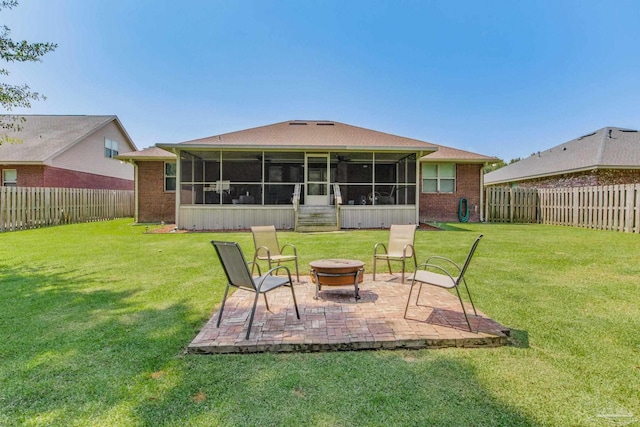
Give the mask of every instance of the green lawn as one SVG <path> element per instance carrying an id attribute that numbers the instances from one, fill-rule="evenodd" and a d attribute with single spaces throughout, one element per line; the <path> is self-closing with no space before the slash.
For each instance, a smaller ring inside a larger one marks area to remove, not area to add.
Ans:
<path id="1" fill-rule="evenodd" d="M 450 224 L 445 231 L 418 231 L 415 244 L 420 260 L 435 252 L 462 261 L 476 234 L 485 233 L 467 277 L 478 309 L 513 330 L 514 344 L 503 348 L 208 356 L 184 355 L 184 349 L 220 303 L 225 284 L 210 239 L 238 241 L 248 255 L 253 247 L 250 233 L 145 234 L 144 226 L 133 226 L 130 219 L 0 234 L 0 426 L 104 425 L 194 425 L 429 426 L 501 425 L 508 426 L 595 426 L 640 425 L 640 235 L 536 225 Z M 387 230 L 322 234 L 279 233 L 280 241 L 297 244 L 302 274 L 308 273 L 308 261 L 323 257 L 346 257 L 364 260 L 370 272 L 373 243 L 387 240 Z"/>

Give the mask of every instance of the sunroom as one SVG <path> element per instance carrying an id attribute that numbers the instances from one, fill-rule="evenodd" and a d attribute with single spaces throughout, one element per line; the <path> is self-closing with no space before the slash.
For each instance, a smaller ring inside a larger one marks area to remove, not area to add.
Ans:
<path id="1" fill-rule="evenodd" d="M 245 229 L 255 225 L 273 224 L 280 229 L 295 229 L 299 231 L 324 230 L 347 228 L 384 228 L 392 224 L 416 224 L 419 218 L 418 207 L 418 158 L 436 149 L 422 142 L 333 122 L 309 122 L 293 121 L 177 144 L 157 144 L 177 155 L 176 225 L 182 229 L 208 230 L 227 229 Z"/>

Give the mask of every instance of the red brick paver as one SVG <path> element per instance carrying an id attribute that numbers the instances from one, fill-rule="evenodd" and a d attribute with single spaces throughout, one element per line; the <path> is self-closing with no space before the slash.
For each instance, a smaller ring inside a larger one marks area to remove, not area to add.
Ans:
<path id="1" fill-rule="evenodd" d="M 473 316 L 471 306 L 466 306 L 474 332 L 469 331 L 457 297 L 446 290 L 431 286 L 423 286 L 419 303 L 416 307 L 417 285 L 414 289 L 406 320 L 403 316 L 410 285 L 398 283 L 391 275 L 379 274 L 375 283 L 369 274 L 360 287 L 361 300 L 355 301 L 352 286 L 337 287 L 323 286 L 318 299 L 314 299 L 315 285 L 309 280 L 296 284 L 294 288 L 301 319 L 296 319 L 290 289 L 284 287 L 271 292 L 267 295 L 271 311 L 267 311 L 262 296 L 259 300 L 249 340 L 244 340 L 254 294 L 246 291 L 237 291 L 227 299 L 220 328 L 216 327 L 219 312 L 215 313 L 187 348 L 188 353 L 301 352 L 346 350 L 410 348 L 474 347 L 495 347 L 507 344 L 508 329 L 478 312 L 478 317 Z"/>

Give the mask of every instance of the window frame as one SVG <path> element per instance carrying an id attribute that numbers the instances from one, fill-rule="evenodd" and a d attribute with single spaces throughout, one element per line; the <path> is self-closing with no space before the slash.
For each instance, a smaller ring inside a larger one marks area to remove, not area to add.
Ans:
<path id="1" fill-rule="evenodd" d="M 17 169 L 2 169 L 2 186 L 9 187 L 17 187 L 17 179 L 18 175 L 17 173 Z M 8 185 L 6 179 L 6 173 L 13 171 L 15 176 L 15 180 L 13 181 L 9 181 Z"/>
<path id="2" fill-rule="evenodd" d="M 421 192 L 427 194 L 455 194 L 457 190 L 457 163 L 422 163 Z M 428 187 L 424 184 L 427 180 L 436 182 L 436 191 L 429 191 L 424 188 Z M 453 181 L 453 187 L 451 191 L 445 190 L 442 189 L 444 181 Z M 440 170 L 444 166 L 452 166 L 453 176 L 447 175 L 442 175 L 447 172 Z M 435 176 L 427 176 L 426 171 L 429 166 L 434 166 L 436 170 Z"/>
<path id="3" fill-rule="evenodd" d="M 177 162 L 165 161 L 163 166 L 164 184 L 164 191 L 166 192 L 175 193 L 177 188 Z M 174 166 L 173 175 L 168 174 L 167 166 L 172 164 Z M 169 179 L 173 179 L 173 190 L 168 189 L 167 183 Z"/>
<path id="4" fill-rule="evenodd" d="M 104 156 L 107 158 L 114 158 L 119 155 L 119 142 L 111 139 L 105 138 L 104 143 Z"/>

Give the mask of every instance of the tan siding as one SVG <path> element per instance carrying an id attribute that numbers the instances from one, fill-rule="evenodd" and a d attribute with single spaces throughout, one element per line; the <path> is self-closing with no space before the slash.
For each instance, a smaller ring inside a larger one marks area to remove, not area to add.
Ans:
<path id="1" fill-rule="evenodd" d="M 111 122 L 85 138 L 64 152 L 52 159 L 50 165 L 60 168 L 130 180 L 134 180 L 134 170 L 133 165 L 113 159 L 104 157 L 104 139 L 106 138 L 119 142 L 119 149 L 121 154 L 133 151 L 133 147 L 128 143 L 126 138 L 115 123 Z"/>

